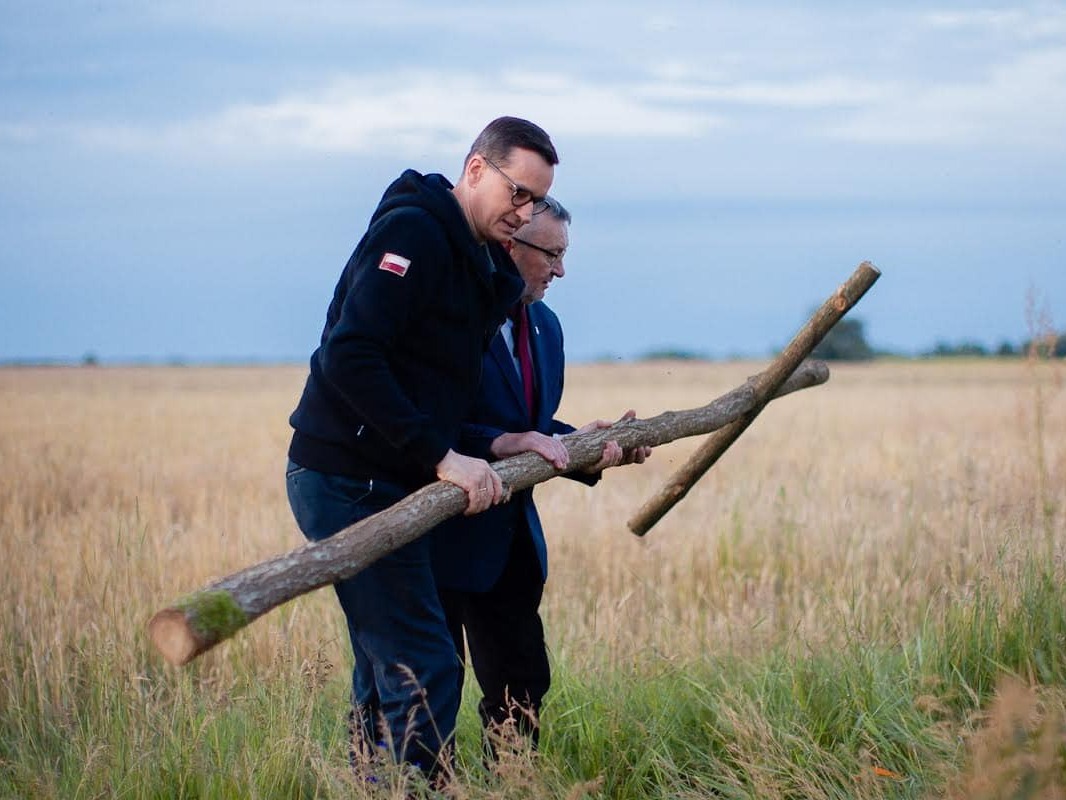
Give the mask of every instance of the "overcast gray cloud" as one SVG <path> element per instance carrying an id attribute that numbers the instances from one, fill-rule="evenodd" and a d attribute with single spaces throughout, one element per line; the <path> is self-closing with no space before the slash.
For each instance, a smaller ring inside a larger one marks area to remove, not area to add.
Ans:
<path id="1" fill-rule="evenodd" d="M 520 108 L 552 130 L 565 134 L 655 139 L 702 138 L 723 127 L 758 132 L 763 116 L 750 125 L 745 112 L 785 112 L 790 126 L 803 135 L 867 142 L 1045 147 L 1056 152 L 1065 138 L 1062 108 L 1066 107 L 1066 12 L 1057 4 L 1008 9 L 891 10 L 843 13 L 836 8 L 735 10 L 709 5 L 666 7 L 648 15 L 621 4 L 536 13 L 509 9 L 473 13 L 416 4 L 381 5 L 319 2 L 308 4 L 151 4 L 126 8 L 105 6 L 102 14 L 83 13 L 101 29 L 135 32 L 138 13 L 149 30 L 222 31 L 230 36 L 275 35 L 288 29 L 313 38 L 350 25 L 361 39 L 374 36 L 453 37 L 475 41 L 488 35 L 509 43 L 517 29 L 531 45 L 514 49 L 515 59 L 478 66 L 421 63 L 414 42 L 386 54 L 384 62 L 353 47 L 359 69 L 339 68 L 348 59 L 339 54 L 316 82 L 305 76 L 297 87 L 274 83 L 267 70 L 252 97 L 233 92 L 213 108 L 175 117 L 138 114 L 136 103 L 98 118 L 76 107 L 67 119 L 48 103 L 11 113 L 0 124 L 0 137 L 9 142 L 63 139 L 91 146 L 169 151 L 188 155 L 275 159 L 286 152 L 306 150 L 325 153 L 380 152 L 454 154 L 470 136 L 470 121 Z M 96 69 L 76 60 L 73 78 L 91 92 L 95 73 L 105 82 L 110 55 L 101 51 Z M 526 50 L 544 54 L 539 69 L 528 69 Z M 161 88 L 179 95 L 196 89 L 175 85 Z M 603 57 L 610 51 L 616 68 L 605 71 Z M 20 69 L 8 62 L 11 83 Z M 589 25 L 597 25 L 598 37 L 588 37 Z"/>
<path id="2" fill-rule="evenodd" d="M 836 111 L 796 125 L 810 135 L 864 142 L 1042 147 L 1056 153 L 1066 144 L 1066 48 L 1025 54 L 1013 62 L 994 66 L 966 82 L 883 82 L 839 76 L 813 76 L 778 82 L 756 81 L 732 83 L 661 78 L 629 84 L 594 83 L 560 73 L 529 74 L 508 72 L 487 76 L 471 72 L 418 69 L 344 76 L 306 92 L 287 94 L 265 103 L 239 103 L 204 117 L 165 123 L 105 123 L 88 120 L 75 123 L 9 122 L 0 127 L 0 137 L 16 143 L 65 136 L 87 146 L 169 151 L 187 155 L 269 159 L 296 149 L 332 153 L 393 151 L 398 154 L 453 153 L 465 145 L 470 133 L 467 120 L 498 115 L 517 107 L 554 132 L 579 136 L 654 139 L 701 138 L 720 127 L 742 125 L 745 107 L 790 113 Z"/>
<path id="3" fill-rule="evenodd" d="M 1047 294 L 1053 315 L 1066 322 L 1066 3 L 839 4 L 601 3 L 507 7 L 419 2 L 74 2 L 0 3 L 0 278 L 0 357 L 104 355 L 300 355 L 312 344 L 333 281 L 383 186 L 405 165 L 453 174 L 473 135 L 493 116 L 506 113 L 533 118 L 550 131 L 563 153 L 554 190 L 576 211 L 570 271 L 548 299 L 565 314 L 574 357 L 674 346 L 717 353 L 761 353 L 788 337 L 796 320 L 863 257 L 877 261 L 887 275 L 861 310 L 875 343 L 915 352 L 941 338 L 977 337 L 989 343 L 1025 335 L 1024 303 L 1029 286 Z"/>

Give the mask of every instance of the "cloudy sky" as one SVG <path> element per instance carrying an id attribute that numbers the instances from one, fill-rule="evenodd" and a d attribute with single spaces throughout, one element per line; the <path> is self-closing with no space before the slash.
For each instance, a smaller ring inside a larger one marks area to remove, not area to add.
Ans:
<path id="1" fill-rule="evenodd" d="M 316 342 L 334 283 L 386 184 L 406 167 L 457 177 L 468 144 L 485 123 L 501 113 L 529 117 L 547 128 L 562 155 L 553 191 L 574 213 L 567 275 L 547 296 L 564 321 L 572 360 L 630 356 L 673 347 L 715 356 L 764 355 L 787 341 L 808 316 L 864 259 L 877 264 L 884 276 L 854 311 L 875 346 L 916 354 L 940 341 L 1016 342 L 1028 337 L 1035 311 L 1066 330 L 1066 3 L 894 3 L 722 4 L 711 2 L 482 4 L 313 0 L 299 2 L 0 1 L 0 359 L 79 359 L 90 351 L 102 359 L 305 359 Z"/>

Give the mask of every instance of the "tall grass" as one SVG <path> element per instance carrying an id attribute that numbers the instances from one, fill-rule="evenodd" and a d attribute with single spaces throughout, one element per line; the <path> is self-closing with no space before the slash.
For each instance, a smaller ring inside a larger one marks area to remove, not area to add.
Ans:
<path id="1" fill-rule="evenodd" d="M 691 440 L 659 449 L 647 465 L 612 471 L 594 490 L 557 480 L 537 489 L 553 556 L 544 609 L 554 667 L 540 754 L 509 757 L 494 771 L 482 766 L 472 690 L 460 714 L 457 797 L 1064 797 L 1063 713 L 1066 684 L 1066 584 L 1062 560 L 1066 515 L 1066 412 L 1061 363 L 961 362 L 837 366 L 829 385 L 774 403 L 694 491 L 642 541 L 626 532 L 623 521 L 697 445 Z M 343 714 L 349 666 L 343 620 L 329 591 L 298 599 L 182 670 L 166 667 L 148 645 L 143 626 L 155 609 L 211 578 L 300 543 L 284 499 L 282 473 L 289 411 L 303 380 L 301 368 L 0 370 L 0 542 L 0 797 L 389 797 L 420 790 L 416 780 L 383 768 L 376 784 L 356 780 L 347 767 Z M 701 404 L 758 370 L 758 364 L 662 364 L 572 368 L 564 416 L 577 423 L 635 408 L 643 415 Z"/>

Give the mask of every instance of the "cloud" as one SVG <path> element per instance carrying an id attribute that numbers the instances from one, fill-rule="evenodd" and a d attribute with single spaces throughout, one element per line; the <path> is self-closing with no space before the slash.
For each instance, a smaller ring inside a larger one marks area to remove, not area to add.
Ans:
<path id="1" fill-rule="evenodd" d="M 1060 152 L 1066 144 L 1066 48 L 1025 54 L 1012 62 L 993 67 L 984 79 L 965 83 L 907 85 L 888 93 L 883 101 L 862 110 L 846 121 L 830 128 L 829 135 L 841 139 L 866 143 L 946 144 L 962 146 L 976 145 L 1035 146 Z"/>
<path id="2" fill-rule="evenodd" d="M 463 149 L 486 121 L 506 113 L 534 119 L 554 135 L 657 138 L 698 137 L 722 122 L 707 110 L 665 106 L 654 98 L 624 86 L 593 83 L 559 75 L 445 73 L 437 71 L 410 72 L 341 77 L 316 90 L 302 94 L 288 94 L 268 103 L 236 105 L 208 117 L 159 126 L 97 125 L 82 128 L 79 137 L 89 146 L 122 149 L 165 149 L 187 153 L 261 154 L 274 152 L 371 153 L 387 149 L 397 153 L 454 152 Z"/>
<path id="3" fill-rule="evenodd" d="M 1003 37 L 1011 37 L 1024 40 L 1054 38 L 1066 35 L 1066 8 L 1042 5 L 1036 8 L 992 9 L 967 9 L 955 11 L 932 11 L 921 16 L 921 20 L 930 28 L 945 31 L 954 31 L 971 35 L 976 32 L 984 32 Z"/>
<path id="4" fill-rule="evenodd" d="M 323 0 L 308 11 L 311 20 L 351 24 L 363 14 L 376 48 L 367 49 L 365 70 L 355 58 L 329 74 L 331 59 L 248 78 L 236 89 L 220 78 L 218 91 L 198 95 L 195 103 L 182 95 L 204 77 L 193 68 L 188 82 L 173 85 L 177 100 L 165 110 L 198 108 L 184 117 L 164 120 L 126 116 L 158 110 L 151 102 L 75 107 L 83 114 L 112 114 L 78 119 L 45 113 L 0 121 L 0 143 L 19 146 L 80 144 L 93 150 L 206 159 L 271 159 L 302 155 L 393 153 L 396 157 L 452 155 L 463 150 L 484 122 L 503 113 L 534 118 L 555 136 L 702 144 L 717 131 L 755 143 L 779 130 L 815 141 L 926 146 L 999 144 L 1061 152 L 1066 137 L 1066 7 L 1051 3 L 1009 10 L 887 11 L 852 16 L 815 11 L 778 19 L 784 12 L 727 12 L 709 7 L 597 16 L 601 37 L 578 48 L 572 41 L 591 20 L 572 16 L 560 27 L 550 15 L 537 14 L 522 23 L 527 36 L 543 43 L 545 69 L 484 70 L 474 66 L 476 47 L 462 47 L 444 70 L 415 65 L 414 56 L 401 60 L 411 68 L 388 70 L 398 60 L 390 47 L 395 30 L 412 23 L 424 27 L 453 13 L 417 3 L 378 4 L 371 13 L 336 0 Z M 186 24 L 237 30 L 252 6 L 246 0 L 215 9 L 207 0 L 192 0 L 199 12 Z M 520 23 L 499 13 L 473 16 L 456 40 L 479 39 L 483 30 L 507 30 Z M 268 28 L 308 24 L 289 4 L 268 0 L 258 24 Z M 167 0 L 148 16 L 164 30 L 183 19 L 183 4 Z M 266 80 L 309 89 L 266 88 Z"/>
<path id="5" fill-rule="evenodd" d="M 796 81 L 742 81 L 731 83 L 687 83 L 679 81 L 664 81 L 645 85 L 641 91 L 642 95 L 657 101 L 666 100 L 687 103 L 712 103 L 755 106 L 782 109 L 815 109 L 860 106 L 868 106 L 882 101 L 899 92 L 892 84 L 839 76 L 826 76 Z"/>
<path id="6" fill-rule="evenodd" d="M 745 127 L 746 109 L 808 115 L 791 119 L 813 138 L 877 145 L 891 143 L 925 146 L 997 144 L 1062 149 L 1066 134 L 1066 49 L 1031 51 L 968 81 L 879 80 L 843 75 L 814 76 L 797 80 L 699 80 L 683 68 L 630 83 L 610 83 L 555 73 L 482 74 L 423 70 L 340 76 L 311 91 L 285 94 L 270 102 L 236 104 L 208 116 L 163 124 L 63 123 L 63 133 L 91 148 L 118 151 L 164 152 L 193 157 L 259 158 L 299 154 L 369 154 L 387 151 L 403 157 L 461 153 L 483 124 L 497 115 L 514 114 L 535 120 L 556 136 L 653 140 L 699 140 L 717 129 Z M 0 129 L 0 140 L 23 144 L 50 131 L 32 124 L 9 124 Z M 757 136 L 761 121 L 746 127 Z"/>
<path id="7" fill-rule="evenodd" d="M 0 142 L 6 143 L 11 145 L 26 144 L 31 144 L 41 138 L 42 132 L 39 126 L 34 125 L 27 123 L 0 123 Z"/>

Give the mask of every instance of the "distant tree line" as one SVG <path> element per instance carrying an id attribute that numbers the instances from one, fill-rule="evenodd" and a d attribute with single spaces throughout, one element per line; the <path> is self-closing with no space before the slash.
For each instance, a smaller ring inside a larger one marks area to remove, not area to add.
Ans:
<path id="1" fill-rule="evenodd" d="M 938 341 L 932 348 L 919 354 L 921 358 L 955 357 L 1025 357 L 1031 355 L 1043 358 L 1056 357 L 1061 358 L 1066 357 L 1066 331 L 1022 341 L 1016 344 L 1006 340 L 991 348 L 976 340 L 968 339 L 957 342 Z M 864 320 L 858 318 L 843 318 L 835 325 L 812 352 L 813 358 L 831 361 L 865 361 L 880 357 L 900 356 L 900 354 L 874 348 L 867 339 Z M 643 360 L 705 360 L 709 357 L 704 353 L 688 349 L 667 347 L 648 351 L 639 358 Z M 605 358 L 600 360 L 620 360 L 613 357 Z"/>
<path id="2" fill-rule="evenodd" d="M 930 357 L 951 356 L 988 356 L 1005 357 L 1034 355 L 1041 358 L 1056 357 L 1066 357 L 1066 332 L 1025 340 L 1017 345 L 1005 340 L 996 347 L 991 349 L 978 342 L 972 341 L 965 341 L 954 344 L 942 341 L 937 343 L 934 348 L 923 355 Z"/>
<path id="3" fill-rule="evenodd" d="M 975 340 L 968 339 L 955 343 L 939 340 L 931 350 L 922 353 L 922 357 L 1020 357 L 1032 354 L 1041 357 L 1066 357 L 1066 332 L 1054 333 L 1024 341 L 1016 345 L 1006 340 L 993 349 Z M 855 361 L 869 360 L 877 356 L 894 354 L 876 350 L 867 342 L 864 322 L 857 318 L 851 319 L 845 318 L 838 322 L 813 351 L 812 356 L 824 360 Z"/>

